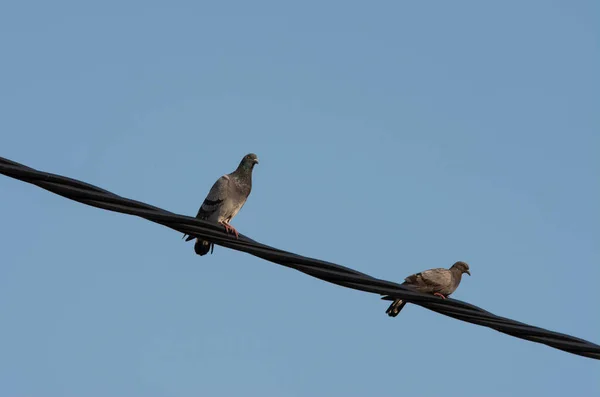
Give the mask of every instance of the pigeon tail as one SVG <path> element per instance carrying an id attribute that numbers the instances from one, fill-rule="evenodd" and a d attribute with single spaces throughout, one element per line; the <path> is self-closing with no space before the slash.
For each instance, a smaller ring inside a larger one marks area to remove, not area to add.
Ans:
<path id="1" fill-rule="evenodd" d="M 214 245 L 208 241 L 198 239 L 195 244 L 194 246 L 194 250 L 198 255 L 202 256 L 206 255 L 210 250 L 212 254 L 212 252 L 214 248 Z"/>
<path id="2" fill-rule="evenodd" d="M 386 311 L 387 315 L 391 317 L 396 317 L 400 312 L 406 304 L 408 302 L 398 299 L 393 302 Z"/>

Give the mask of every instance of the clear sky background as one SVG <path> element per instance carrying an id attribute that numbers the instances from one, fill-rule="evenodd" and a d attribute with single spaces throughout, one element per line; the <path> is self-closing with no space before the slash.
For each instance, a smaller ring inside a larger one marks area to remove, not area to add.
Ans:
<path id="1" fill-rule="evenodd" d="M 254 190 L 233 225 L 249 237 L 282 249 L 342 264 L 395 282 L 414 272 L 463 260 L 471 265 L 472 277 L 464 279 L 455 297 L 501 315 L 600 343 L 600 159 L 600 7 L 597 1 L 377 1 L 285 1 L 96 1 L 4 1 L 0 7 L 0 155 L 42 170 L 69 176 L 178 213 L 194 215 L 215 179 L 235 168 L 243 155 L 255 151 L 261 160 L 254 173 Z M 600 363 L 469 324 L 410 305 L 395 319 L 385 315 L 387 304 L 376 295 L 341 288 L 239 252 L 217 247 L 212 256 L 198 257 L 177 232 L 141 219 L 92 208 L 0 175 L 0 396 L 387 396 L 403 394 L 414 396 L 588 396 L 600 393 Z"/>

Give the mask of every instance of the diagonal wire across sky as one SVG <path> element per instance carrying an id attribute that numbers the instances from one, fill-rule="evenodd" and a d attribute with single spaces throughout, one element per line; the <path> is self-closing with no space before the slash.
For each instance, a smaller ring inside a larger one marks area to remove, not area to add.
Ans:
<path id="1" fill-rule="evenodd" d="M 478 325 L 485 326 L 515 337 L 543 344 L 574 354 L 600 360 L 600 346 L 582 339 L 537 327 L 495 315 L 476 306 L 454 299 L 443 300 L 439 298 L 409 290 L 396 283 L 378 279 L 352 269 L 332 263 L 302 256 L 274 248 L 255 241 L 241 234 L 237 239 L 225 233 L 220 225 L 173 213 L 151 205 L 122 197 L 101 188 L 70 178 L 37 170 L 7 159 L 0 157 L 0 173 L 40 187 L 67 198 L 98 208 L 137 216 L 168 227 L 179 232 L 208 239 L 218 245 L 247 253 L 274 263 L 291 268 L 328 282 L 345 287 L 383 295 L 390 295 L 389 299 L 401 298 L 435 312 Z"/>

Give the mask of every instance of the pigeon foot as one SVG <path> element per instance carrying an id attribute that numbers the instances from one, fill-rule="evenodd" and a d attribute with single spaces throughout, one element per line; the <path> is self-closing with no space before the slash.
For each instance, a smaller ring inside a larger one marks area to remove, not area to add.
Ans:
<path id="1" fill-rule="evenodd" d="M 239 234 L 236 229 L 232 226 L 226 223 L 222 223 L 222 224 L 225 228 L 226 232 L 229 233 L 229 232 L 233 233 L 236 237 L 237 239 L 239 236 Z"/>
<path id="2" fill-rule="evenodd" d="M 438 296 L 442 298 L 442 299 L 446 299 L 446 297 L 442 294 L 436 292 L 435 294 L 434 292 L 434 296 Z"/>

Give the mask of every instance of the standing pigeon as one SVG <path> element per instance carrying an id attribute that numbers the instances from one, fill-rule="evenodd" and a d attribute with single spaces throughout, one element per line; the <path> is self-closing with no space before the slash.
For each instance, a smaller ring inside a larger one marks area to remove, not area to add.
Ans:
<path id="1" fill-rule="evenodd" d="M 466 273 L 470 275 L 469 267 L 467 263 L 459 261 L 452 265 L 451 269 L 437 268 L 428 270 L 408 276 L 402 285 L 414 289 L 419 292 L 428 293 L 438 296 L 444 299 L 452 294 L 457 288 L 461 282 L 462 274 Z M 398 315 L 407 302 L 397 298 L 389 307 L 386 312 L 390 317 L 394 317 Z"/>
<path id="2" fill-rule="evenodd" d="M 259 162 L 256 154 L 250 153 L 243 157 L 238 167 L 234 172 L 222 176 L 215 182 L 201 206 L 196 216 L 196 218 L 222 224 L 225 228 L 226 232 L 233 232 L 238 238 L 238 231 L 228 223 L 235 217 L 245 203 L 251 191 L 252 185 L 252 172 L 255 165 Z M 194 249 L 197 254 L 202 256 L 208 253 L 215 246 L 211 242 L 197 238 Z M 187 236 L 186 241 L 190 241 L 196 237 L 191 236 Z"/>

